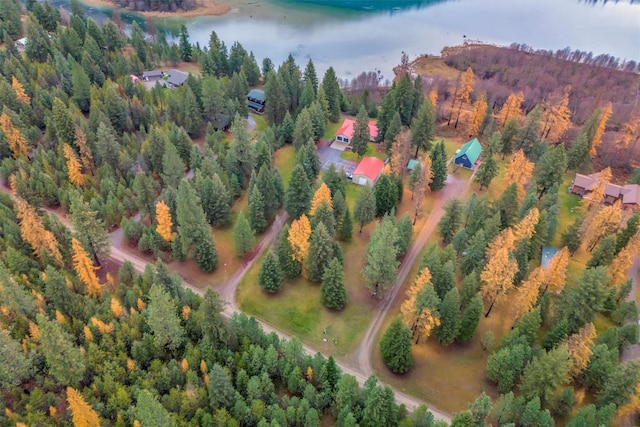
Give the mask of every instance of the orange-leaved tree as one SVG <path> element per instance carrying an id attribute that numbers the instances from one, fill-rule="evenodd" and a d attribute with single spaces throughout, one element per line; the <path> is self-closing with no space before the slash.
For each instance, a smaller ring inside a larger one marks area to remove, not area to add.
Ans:
<path id="1" fill-rule="evenodd" d="M 538 299 L 539 292 L 541 283 L 543 282 L 544 274 L 540 266 L 530 273 L 527 279 L 518 288 L 512 301 L 511 312 L 513 320 L 516 321 L 524 315 L 532 310 Z"/>
<path id="2" fill-rule="evenodd" d="M 586 368 L 592 353 L 591 347 L 592 347 L 594 338 L 596 337 L 596 331 L 593 323 L 588 323 L 576 333 L 570 336 L 567 341 L 570 363 L 570 368 L 569 372 L 572 377 L 576 376 Z"/>
<path id="3" fill-rule="evenodd" d="M 426 284 L 431 281 L 431 274 L 429 269 L 425 267 L 420 272 L 411 286 L 407 291 L 407 297 L 401 306 L 402 322 L 413 330 L 414 332 L 418 317 L 416 309 L 416 300 L 418 295 Z"/>
<path id="4" fill-rule="evenodd" d="M 488 106 L 484 92 L 476 101 L 474 104 L 473 111 L 469 121 L 468 130 L 469 135 L 474 135 L 478 134 L 481 126 L 484 120 L 487 110 Z"/>
<path id="5" fill-rule="evenodd" d="M 561 292 L 566 283 L 566 275 L 569 259 L 569 249 L 565 246 L 558 251 L 552 258 L 549 264 L 545 269 L 544 286 L 542 293 L 543 294 L 548 290 L 553 293 L 557 294 Z"/>
<path id="6" fill-rule="evenodd" d="M 8 144 L 14 158 L 23 157 L 27 157 L 28 153 L 28 147 L 27 140 L 19 129 L 15 127 L 10 117 L 4 112 L 0 116 L 0 129 L 5 135 L 7 143 Z"/>
<path id="7" fill-rule="evenodd" d="M 26 105 L 29 105 L 31 101 L 29 96 L 26 93 L 22 85 L 17 79 L 14 74 L 12 77 L 12 85 L 11 83 L 12 88 L 15 93 L 18 100 L 20 102 Z"/>
<path id="8" fill-rule="evenodd" d="M 64 155 L 67 161 L 66 163 L 68 172 L 68 176 L 70 181 L 73 185 L 80 186 L 84 186 L 84 176 L 81 170 L 81 165 L 73 149 L 70 145 L 65 143 L 63 146 Z"/>
<path id="9" fill-rule="evenodd" d="M 41 219 L 34 208 L 23 199 L 16 197 L 16 215 L 20 222 L 21 236 L 23 240 L 31 245 L 36 255 L 42 260 L 46 252 L 57 264 L 62 265 L 62 256 L 58 248 L 58 242 L 53 233 L 46 229 L 42 223 Z"/>
<path id="10" fill-rule="evenodd" d="M 587 216 L 583 224 L 583 244 L 588 251 L 592 251 L 602 238 L 612 233 L 619 227 L 621 219 L 621 203 L 619 199 L 612 205 L 603 207 L 594 213 Z"/>
<path id="11" fill-rule="evenodd" d="M 76 239 L 72 237 L 72 244 L 73 256 L 72 256 L 74 268 L 79 278 L 87 286 L 87 294 L 93 297 L 101 296 L 102 290 L 95 272 L 99 268 L 94 266 L 92 261 L 80 242 Z"/>
<path id="12" fill-rule="evenodd" d="M 311 226 L 308 217 L 303 213 L 298 219 L 293 221 L 289 230 L 288 239 L 290 245 L 293 252 L 290 257 L 304 265 L 308 254 L 310 244 Z"/>
<path id="13" fill-rule="evenodd" d="M 538 209 L 534 207 L 535 208 L 530 209 L 526 216 L 517 224 L 514 226 L 513 230 L 514 240 L 517 242 L 522 240 L 531 238 L 535 232 L 535 228 L 538 223 L 539 219 L 539 213 Z"/>
<path id="14" fill-rule="evenodd" d="M 80 127 L 75 127 L 75 143 L 78 148 L 83 168 L 87 171 L 92 175 L 94 169 L 92 153 L 90 148 L 87 143 L 86 135 L 85 134 Z"/>
<path id="15" fill-rule="evenodd" d="M 495 303 L 504 297 L 513 287 L 513 283 L 515 275 L 518 270 L 518 266 L 517 261 L 510 256 L 509 251 L 505 246 L 496 250 L 494 254 L 488 260 L 480 276 L 481 282 L 481 294 L 485 303 L 488 307 L 485 317 L 488 317 Z"/>
<path id="16" fill-rule="evenodd" d="M 522 114 L 521 106 L 524 101 L 524 95 L 522 91 L 510 94 L 497 115 L 496 119 L 498 126 L 503 127 L 507 122 L 511 118 L 520 118 Z"/>
<path id="17" fill-rule="evenodd" d="M 525 186 L 530 180 L 535 165 L 527 159 L 522 149 L 520 149 L 514 153 L 508 166 L 504 174 L 504 182 L 511 183 L 515 182 L 517 186 L 519 198 L 522 200 L 525 195 Z"/>
<path id="18" fill-rule="evenodd" d="M 325 202 L 330 210 L 333 210 L 331 195 L 330 190 L 324 181 L 316 191 L 311 202 L 310 215 L 313 216 L 322 203 Z"/>
<path id="19" fill-rule="evenodd" d="M 596 149 L 598 145 L 602 142 L 602 137 L 605 131 L 607 123 L 612 114 L 612 104 L 610 101 L 604 108 L 601 113 L 599 119 L 598 123 L 594 132 L 592 140 L 590 146 L 590 154 L 592 157 L 596 155 Z"/>
<path id="20" fill-rule="evenodd" d="M 165 241 L 170 242 L 173 240 L 174 236 L 172 230 L 173 225 L 170 210 L 166 203 L 163 201 L 158 201 L 156 205 L 156 219 L 157 225 L 156 230 L 158 233 Z"/>
<path id="21" fill-rule="evenodd" d="M 97 413 L 83 398 L 78 391 L 71 387 L 67 387 L 67 399 L 72 415 L 72 421 L 75 427 L 100 427 L 100 421 Z"/>
<path id="22" fill-rule="evenodd" d="M 568 129 L 571 123 L 571 112 L 569 108 L 569 97 L 571 90 L 571 86 L 566 86 L 561 96 L 557 94 L 552 94 L 544 105 L 544 123 L 542 127 L 541 138 L 546 140 L 551 143 L 557 142 L 565 131 Z"/>

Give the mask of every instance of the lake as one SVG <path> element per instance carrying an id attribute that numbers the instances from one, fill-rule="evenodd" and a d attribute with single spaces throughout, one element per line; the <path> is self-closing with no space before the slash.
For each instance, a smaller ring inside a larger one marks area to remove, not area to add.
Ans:
<path id="1" fill-rule="evenodd" d="M 248 50 L 253 51 L 259 62 L 267 55 L 277 66 L 291 53 L 302 67 L 311 57 L 320 73 L 332 65 L 340 77 L 347 78 L 363 71 L 380 71 L 387 79 L 392 77 L 392 68 L 398 64 L 403 51 L 413 58 L 421 54 L 438 54 L 444 46 L 462 44 L 464 40 L 479 40 L 500 45 L 523 43 L 538 49 L 562 49 L 566 47 L 640 61 L 640 4 L 627 1 L 601 2 L 570 0 L 394 0 L 223 0 L 232 7 L 231 13 L 218 17 L 199 17 L 190 19 L 187 24 L 191 42 L 206 46 L 212 29 L 229 47 L 236 39 Z M 156 20 L 158 28 L 175 26 L 175 20 Z"/>

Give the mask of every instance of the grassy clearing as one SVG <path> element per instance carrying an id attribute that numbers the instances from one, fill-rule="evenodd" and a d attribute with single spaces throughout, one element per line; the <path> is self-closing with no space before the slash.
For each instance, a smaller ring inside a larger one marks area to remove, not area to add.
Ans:
<path id="1" fill-rule="evenodd" d="M 343 356 L 353 349 L 369 323 L 377 302 L 372 299 L 367 289 L 363 286 L 360 273 L 364 264 L 363 255 L 369 239 L 369 234 L 375 224 L 369 224 L 360 235 L 355 229 L 353 241 L 343 244 L 345 260 L 345 278 L 348 296 L 348 303 L 344 310 L 339 312 L 327 309 L 320 302 L 320 284 L 312 283 L 301 277 L 285 283 L 278 294 L 265 293 L 258 285 L 258 276 L 261 262 L 256 263 L 242 280 L 238 289 L 237 297 L 241 309 L 246 312 L 261 319 L 286 332 L 297 336 L 303 341 L 328 354 Z M 323 341 L 323 329 L 327 329 L 327 342 Z"/>
<path id="2" fill-rule="evenodd" d="M 445 64 L 443 59 L 439 57 L 420 57 L 412 63 L 413 68 L 416 73 L 425 76 L 429 76 L 433 77 L 436 76 L 454 80 L 460 75 L 461 72 Z"/>
<path id="3" fill-rule="evenodd" d="M 323 139 L 333 140 L 335 137 L 337 130 L 341 127 L 342 123 L 342 120 L 341 120 L 337 123 L 328 122 L 325 131 L 323 135 Z"/>
<path id="4" fill-rule="evenodd" d="M 291 145 L 285 145 L 276 151 L 274 154 L 275 159 L 274 160 L 276 168 L 278 169 L 283 179 L 285 186 L 288 186 L 289 181 L 291 177 L 292 172 L 295 165 L 295 148 Z"/>
<path id="5" fill-rule="evenodd" d="M 376 157 L 384 161 L 387 157 L 386 153 L 381 145 L 373 143 L 369 143 L 365 155 L 362 157 Z M 357 161 L 361 160 L 361 159 L 356 152 L 344 150 L 340 156 L 343 159 L 351 161 Z M 382 150 L 380 152 L 379 148 Z"/>
<path id="6" fill-rule="evenodd" d="M 255 114 L 251 113 L 250 116 L 254 119 L 256 123 L 256 127 L 253 132 L 254 134 L 261 135 L 268 127 L 268 125 L 264 116 L 262 115 Z"/>

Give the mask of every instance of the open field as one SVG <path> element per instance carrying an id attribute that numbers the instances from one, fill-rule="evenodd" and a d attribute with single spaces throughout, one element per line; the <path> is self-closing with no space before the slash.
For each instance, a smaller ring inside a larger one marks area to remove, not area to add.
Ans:
<path id="1" fill-rule="evenodd" d="M 286 189 L 287 188 L 295 163 L 295 148 L 291 145 L 286 145 L 278 149 L 274 154 L 274 162 L 275 166 L 279 171 L 282 177 Z"/>

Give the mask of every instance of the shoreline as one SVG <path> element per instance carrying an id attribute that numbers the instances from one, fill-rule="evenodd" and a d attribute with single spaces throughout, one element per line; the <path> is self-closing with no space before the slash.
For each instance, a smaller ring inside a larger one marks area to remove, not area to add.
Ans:
<path id="1" fill-rule="evenodd" d="M 156 11 L 139 11 L 121 7 L 115 1 L 109 0 L 80 0 L 86 5 L 101 8 L 107 8 L 115 10 L 120 10 L 139 15 L 145 18 L 159 19 L 170 18 L 192 18 L 200 16 L 221 16 L 230 12 L 232 8 L 226 3 L 209 0 L 198 0 L 196 8 L 187 11 L 180 9 L 174 12 Z"/>

